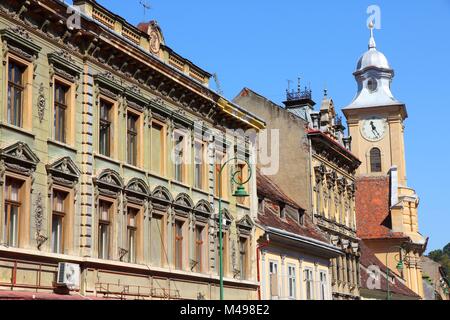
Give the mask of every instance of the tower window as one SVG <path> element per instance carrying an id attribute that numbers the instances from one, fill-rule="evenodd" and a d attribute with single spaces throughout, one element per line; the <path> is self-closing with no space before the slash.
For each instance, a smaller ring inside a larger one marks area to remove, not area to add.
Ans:
<path id="1" fill-rule="evenodd" d="M 369 91 L 373 92 L 377 90 L 377 80 L 373 78 L 369 79 L 367 83 L 367 88 L 368 86 Z"/>
<path id="2" fill-rule="evenodd" d="M 371 172 L 382 172 L 381 159 L 381 153 L 380 149 L 376 148 L 373 148 L 370 152 L 370 158 Z"/>

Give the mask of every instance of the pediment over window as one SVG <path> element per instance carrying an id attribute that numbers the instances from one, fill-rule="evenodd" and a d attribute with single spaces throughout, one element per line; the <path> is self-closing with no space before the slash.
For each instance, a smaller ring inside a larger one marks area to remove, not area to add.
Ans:
<path id="1" fill-rule="evenodd" d="M 65 157 L 56 161 L 52 164 L 46 166 L 47 172 L 51 175 L 53 179 L 60 182 L 64 184 L 72 184 L 75 182 L 77 182 L 81 174 L 81 172 L 78 168 L 74 161 L 69 157 Z"/>
<path id="2" fill-rule="evenodd" d="M 149 187 L 147 185 L 144 180 L 138 178 L 134 178 L 129 181 L 129 182 L 126 187 L 125 190 L 128 196 L 133 198 L 137 198 L 141 200 L 145 199 L 145 198 L 149 197 L 150 193 Z"/>
<path id="3" fill-rule="evenodd" d="M 192 199 L 187 194 L 183 193 L 180 193 L 176 198 L 174 202 L 174 206 L 176 210 L 177 211 L 181 211 L 185 213 L 190 212 L 193 208 L 194 205 Z"/>
<path id="4" fill-rule="evenodd" d="M 99 189 L 99 191 L 109 194 L 112 193 L 112 194 L 117 193 L 121 190 L 123 189 L 124 185 L 123 180 L 119 174 L 115 171 L 111 169 L 106 169 L 99 174 L 97 178 L 94 178 L 94 183 Z"/>
<path id="5" fill-rule="evenodd" d="M 202 200 L 200 200 L 195 206 L 194 210 L 194 214 L 205 218 L 209 218 L 213 212 L 213 209 L 208 201 Z"/>
<path id="6" fill-rule="evenodd" d="M 49 64 L 51 68 L 50 72 L 58 75 L 70 81 L 75 82 L 81 73 L 82 69 L 76 65 L 76 61 L 73 58 L 71 54 L 66 51 L 61 49 L 61 50 L 48 54 Z"/>
<path id="7" fill-rule="evenodd" d="M 227 230 L 229 228 L 233 220 L 234 220 L 231 214 L 228 209 L 224 208 L 222 210 L 223 218 L 222 216 L 223 228 L 224 226 Z M 219 214 L 216 214 L 216 219 L 217 225 L 219 222 Z"/>
<path id="8" fill-rule="evenodd" d="M 29 61 L 34 61 L 41 49 L 41 47 L 35 44 L 32 40 L 28 32 L 23 28 L 19 26 L 14 26 L 0 31 L 2 42 L 7 45 L 4 49 L 4 54 L 10 51 L 15 54 Z"/>
<path id="9" fill-rule="evenodd" d="M 157 186 L 154 190 L 151 195 L 154 204 L 158 204 L 164 208 L 166 208 L 173 202 L 173 198 L 170 192 L 167 188 L 162 186 Z"/>
<path id="10" fill-rule="evenodd" d="M 251 232 L 254 227 L 254 223 L 251 218 L 247 215 L 240 220 L 236 223 L 236 225 L 238 229 L 241 233 L 245 233 L 247 234 L 251 233 Z"/>
<path id="11" fill-rule="evenodd" d="M 0 160 L 5 163 L 5 168 L 20 174 L 30 175 L 35 170 L 37 165 L 40 161 L 37 156 L 26 143 L 22 142 L 17 142 L 5 148 L 0 150 Z"/>

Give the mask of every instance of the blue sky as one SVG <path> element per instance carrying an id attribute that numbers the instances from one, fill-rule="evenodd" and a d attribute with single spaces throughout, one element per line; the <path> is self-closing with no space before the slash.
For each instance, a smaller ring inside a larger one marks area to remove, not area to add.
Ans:
<path id="1" fill-rule="evenodd" d="M 193 1 L 169 0 L 148 0 L 152 8 L 146 15 L 146 20 L 157 20 L 162 28 L 167 45 L 209 72 L 218 74 L 225 96 L 231 99 L 245 86 L 250 88 L 278 103 L 283 100 L 288 78 L 296 82 L 297 77 L 302 77 L 304 85 L 311 84 L 315 101 L 320 102 L 325 84 L 336 105 L 340 109 L 350 102 L 356 92 L 356 84 L 352 75 L 359 57 L 367 48 L 369 32 L 366 26 L 367 6 L 375 4 L 381 7 L 381 30 L 375 30 L 377 46 L 387 57 L 396 74 L 393 84 L 393 94 L 408 105 L 409 118 L 406 123 L 406 134 L 407 170 L 409 185 L 415 188 L 421 199 L 420 210 L 420 230 L 426 236 L 430 236 L 429 250 L 441 248 L 450 241 L 450 210 L 446 203 L 450 197 L 450 171 L 447 167 L 450 155 L 448 138 L 449 130 L 450 107 L 447 97 L 450 87 L 450 42 L 448 37 L 450 16 L 450 0 L 416 1 L 403 0 L 391 1 L 383 0 L 375 1 L 353 0 L 340 1 L 322 0 L 309 1 L 289 0 L 269 1 L 265 0 L 225 1 L 197 0 Z M 101 4 L 135 24 L 144 20 L 144 12 L 139 0 L 99 0 Z"/>

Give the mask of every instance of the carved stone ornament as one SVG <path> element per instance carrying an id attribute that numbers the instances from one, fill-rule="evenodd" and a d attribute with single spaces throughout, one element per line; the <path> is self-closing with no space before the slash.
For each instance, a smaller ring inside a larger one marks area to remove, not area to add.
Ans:
<path id="1" fill-rule="evenodd" d="M 41 83 L 39 88 L 39 92 L 37 100 L 38 117 L 41 124 L 43 120 L 45 112 L 46 105 L 46 101 L 44 91 L 44 86 L 42 82 Z"/>
<path id="2" fill-rule="evenodd" d="M 40 250 L 42 246 L 48 239 L 48 237 L 44 236 L 42 233 L 42 229 L 44 217 L 44 211 L 42 201 L 42 194 L 38 193 L 36 197 L 35 205 L 34 210 L 34 217 L 35 221 L 36 235 L 37 249 Z"/>

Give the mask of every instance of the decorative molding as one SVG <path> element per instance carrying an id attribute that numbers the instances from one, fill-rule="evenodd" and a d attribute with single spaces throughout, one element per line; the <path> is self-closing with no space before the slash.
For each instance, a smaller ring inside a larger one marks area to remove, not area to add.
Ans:
<path id="1" fill-rule="evenodd" d="M 42 234 L 42 230 L 44 218 L 44 211 L 42 201 L 42 193 L 39 192 L 36 196 L 36 200 L 34 206 L 34 220 L 35 224 L 36 234 L 37 250 L 41 250 L 42 245 L 48 240 L 48 237 L 47 237 Z"/>
<path id="2" fill-rule="evenodd" d="M 46 101 L 44 91 L 44 86 L 42 82 L 41 82 L 37 99 L 37 105 L 38 117 L 41 124 L 43 120 L 45 112 L 46 105 Z"/>

